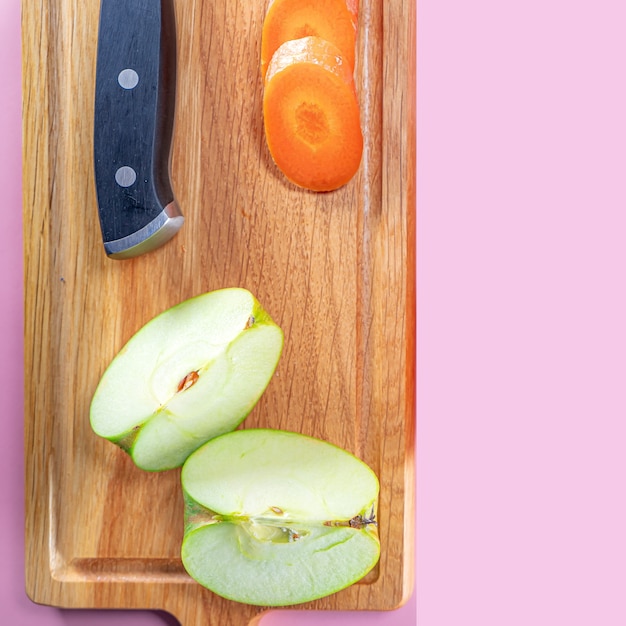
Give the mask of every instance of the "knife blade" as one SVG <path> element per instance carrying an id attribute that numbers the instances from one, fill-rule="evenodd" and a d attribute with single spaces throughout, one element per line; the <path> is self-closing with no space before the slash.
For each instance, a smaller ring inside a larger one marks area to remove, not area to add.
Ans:
<path id="1" fill-rule="evenodd" d="M 176 95 L 176 26 L 172 0 L 101 0 L 98 36 L 94 117 L 94 152 L 95 182 L 100 225 L 105 252 L 112 259 L 126 259 L 148 252 L 166 243 L 176 234 L 185 220 L 174 196 L 170 176 L 170 163 Z"/>

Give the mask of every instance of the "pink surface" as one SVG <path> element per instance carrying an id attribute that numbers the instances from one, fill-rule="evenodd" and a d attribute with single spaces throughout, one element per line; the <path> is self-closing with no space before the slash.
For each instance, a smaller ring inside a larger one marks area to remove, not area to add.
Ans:
<path id="1" fill-rule="evenodd" d="M 625 442 L 626 434 L 626 86 L 624 74 L 626 12 L 622 0 L 501 2 L 497 0 L 421 0 L 418 6 L 418 517 L 417 598 L 396 613 L 345 615 L 276 613 L 263 620 L 263 626 L 333 624 L 410 626 L 418 621 L 419 626 L 554 626 L 623 625 L 626 551 Z M 6 449 L 1 456 L 2 471 L 0 615 L 6 623 L 21 625 L 169 624 L 167 616 L 151 613 L 61 611 L 31 605 L 23 593 L 21 327 L 19 1 L 5 0 L 0 5 L 0 50 L 2 86 L 0 93 L 0 183 L 3 204 L 0 248 L 3 409 Z"/>

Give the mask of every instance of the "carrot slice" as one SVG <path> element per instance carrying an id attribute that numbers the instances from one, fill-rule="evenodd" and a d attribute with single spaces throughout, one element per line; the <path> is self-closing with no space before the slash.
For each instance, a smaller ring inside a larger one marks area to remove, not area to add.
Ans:
<path id="1" fill-rule="evenodd" d="M 287 41 L 310 36 L 317 36 L 333 43 L 339 47 L 344 58 L 354 71 L 355 61 L 355 50 L 357 30 L 357 16 L 354 10 L 358 5 L 357 0 L 270 0 L 263 23 L 261 49 L 261 71 L 264 78 L 271 57 L 281 44 Z"/>
<path id="2" fill-rule="evenodd" d="M 343 59 L 337 46 L 321 38 L 312 36 L 286 42 L 280 46 L 271 59 L 266 76 L 263 103 L 266 141 L 274 162 L 289 180 L 299 186 L 314 191 L 331 191 L 347 183 L 356 173 L 360 164 L 363 146 L 359 106 L 351 68 Z"/>
<path id="3" fill-rule="evenodd" d="M 350 11 L 356 21 L 358 19 L 359 5 L 359 1 L 361 0 L 345 0 L 349 11 Z"/>

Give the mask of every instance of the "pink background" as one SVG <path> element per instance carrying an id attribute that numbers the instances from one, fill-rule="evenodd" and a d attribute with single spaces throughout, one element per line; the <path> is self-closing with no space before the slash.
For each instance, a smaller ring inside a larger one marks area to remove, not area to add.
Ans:
<path id="1" fill-rule="evenodd" d="M 521 3 L 498 0 L 421 0 L 418 4 L 418 412 L 417 582 L 413 600 L 397 612 L 360 615 L 275 613 L 264 619 L 262 626 L 332 624 L 418 626 L 553 626 L 622 625 L 626 623 L 626 452 L 626 45 L 624 0 L 527 0 Z M 63 611 L 31 604 L 23 592 L 22 470 L 22 349 L 19 0 L 3 0 L 0 7 L 0 188 L 2 192 L 0 286 L 4 438 L 2 469 L 0 615 L 6 623 L 24 625 L 169 624 L 167 616 L 153 613 Z"/>

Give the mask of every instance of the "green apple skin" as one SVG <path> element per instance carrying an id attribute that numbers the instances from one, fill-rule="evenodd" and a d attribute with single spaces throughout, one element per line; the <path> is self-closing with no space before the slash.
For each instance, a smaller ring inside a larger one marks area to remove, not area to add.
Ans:
<path id="1" fill-rule="evenodd" d="M 282 331 L 251 293 L 243 288 L 227 288 L 206 293 L 187 300 L 163 312 L 151 320 L 134 335 L 113 359 L 101 377 L 90 406 L 90 423 L 96 434 L 115 443 L 129 454 L 137 466 L 148 471 L 161 471 L 180 467 L 191 453 L 211 438 L 235 429 L 253 409 L 273 376 L 282 351 L 284 339 Z"/>
<path id="2" fill-rule="evenodd" d="M 374 568 L 380 557 L 380 546 L 375 518 L 379 489 L 378 479 L 372 469 L 350 453 L 324 441 L 296 433 L 265 429 L 243 429 L 213 439 L 193 453 L 182 467 L 181 477 L 185 506 L 185 526 L 181 554 L 183 565 L 193 579 L 220 596 L 242 603 L 260 606 L 291 606 L 324 597 L 354 584 Z"/>

